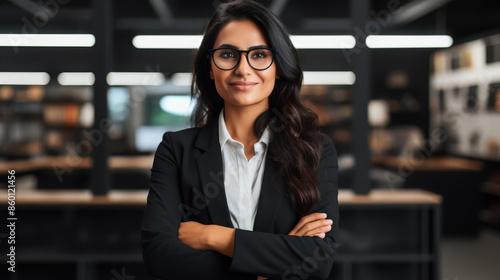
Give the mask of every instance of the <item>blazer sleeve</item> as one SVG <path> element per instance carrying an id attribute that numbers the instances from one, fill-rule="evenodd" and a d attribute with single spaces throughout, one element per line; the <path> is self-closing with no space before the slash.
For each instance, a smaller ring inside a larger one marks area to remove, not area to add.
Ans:
<path id="1" fill-rule="evenodd" d="M 149 184 L 150 188 L 141 228 L 141 236 L 143 259 L 147 272 L 156 277 L 164 279 L 248 279 L 256 280 L 258 276 L 243 273 L 229 271 L 231 258 L 211 250 L 203 251 L 194 249 L 178 240 L 178 235 L 181 219 L 181 212 L 178 208 L 181 204 L 179 186 L 179 170 L 172 147 L 169 132 L 165 132 L 155 154 Z"/>
<path id="2" fill-rule="evenodd" d="M 336 149 L 331 141 L 327 136 L 323 136 L 323 148 L 320 162 L 319 179 L 319 187 L 321 198 L 321 204 L 315 212 L 327 213 L 327 217 L 333 220 L 332 228 L 323 238 L 316 236 L 289 236 L 285 234 L 251 231 L 239 229 L 235 229 L 234 251 L 230 271 L 252 273 L 276 279 L 302 279 L 315 278 L 323 279 L 328 277 L 333 266 L 335 249 L 339 246 L 338 240 L 339 218 L 338 195 L 338 165 Z"/>

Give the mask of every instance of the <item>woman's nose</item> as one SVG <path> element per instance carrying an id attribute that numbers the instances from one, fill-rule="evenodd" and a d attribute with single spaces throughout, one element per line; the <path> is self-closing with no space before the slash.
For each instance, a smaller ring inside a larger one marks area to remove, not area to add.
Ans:
<path id="1" fill-rule="evenodd" d="M 245 57 L 249 54 L 244 53 L 246 54 L 241 54 L 240 60 L 238 65 L 235 70 L 235 74 L 240 75 L 246 75 L 252 72 L 253 70 L 249 64 L 248 63 L 247 57 Z"/>

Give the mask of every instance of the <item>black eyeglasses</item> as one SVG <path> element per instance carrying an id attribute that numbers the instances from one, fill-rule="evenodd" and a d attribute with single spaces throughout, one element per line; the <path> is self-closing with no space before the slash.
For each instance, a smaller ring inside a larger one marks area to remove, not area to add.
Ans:
<path id="1" fill-rule="evenodd" d="M 248 50 L 238 50 L 233 48 L 229 48 L 223 47 L 224 48 L 210 49 L 209 53 L 216 67 L 222 70 L 231 70 L 235 68 L 239 64 L 241 57 L 241 53 L 247 53 L 246 58 L 249 65 L 254 69 L 260 71 L 265 70 L 271 66 L 273 62 L 275 53 L 274 49 L 266 47 L 258 47 Z"/>

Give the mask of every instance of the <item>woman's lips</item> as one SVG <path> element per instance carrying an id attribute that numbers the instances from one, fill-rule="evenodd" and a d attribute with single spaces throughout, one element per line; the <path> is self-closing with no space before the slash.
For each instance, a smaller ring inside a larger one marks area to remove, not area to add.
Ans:
<path id="1" fill-rule="evenodd" d="M 244 91 L 244 90 L 248 90 L 254 87 L 254 86 L 258 84 L 254 82 L 232 82 L 234 83 L 229 83 L 229 85 L 236 88 L 236 89 Z"/>

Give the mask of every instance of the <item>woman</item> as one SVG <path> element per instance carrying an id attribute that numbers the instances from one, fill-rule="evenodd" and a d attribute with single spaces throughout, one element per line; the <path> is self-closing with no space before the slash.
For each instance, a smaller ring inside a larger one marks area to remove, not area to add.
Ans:
<path id="1" fill-rule="evenodd" d="M 165 279 L 323 279 L 328 277 L 334 261 L 334 249 L 338 246 L 337 155 L 331 140 L 316 128 L 317 115 L 301 103 L 299 96 L 302 78 L 296 51 L 291 42 L 287 30 L 278 17 L 259 4 L 248 0 L 220 4 L 208 24 L 194 64 L 192 94 L 198 103 L 192 118 L 194 127 L 176 132 L 166 132 L 156 152 L 152 169 L 149 192 L 142 228 L 142 244 L 145 266 L 150 274 Z"/>

